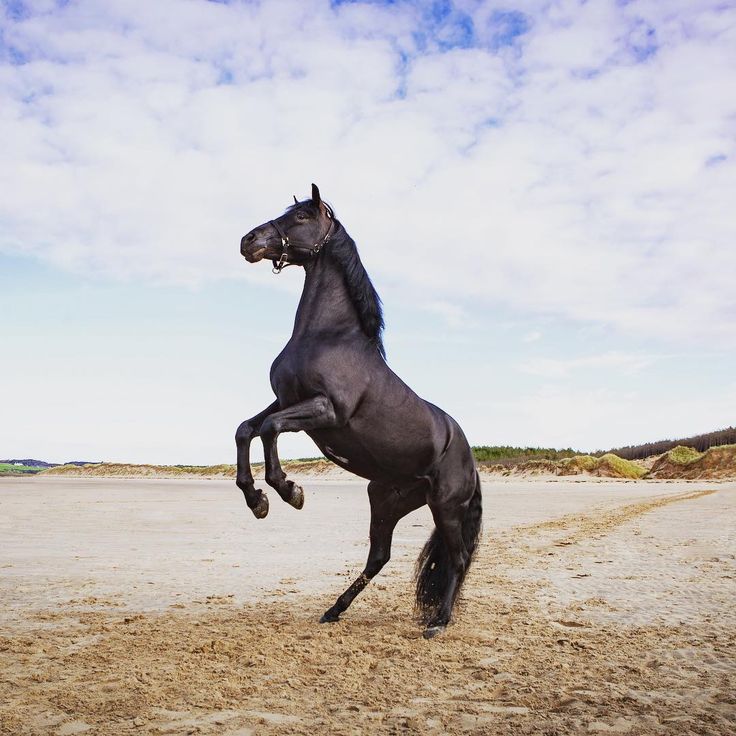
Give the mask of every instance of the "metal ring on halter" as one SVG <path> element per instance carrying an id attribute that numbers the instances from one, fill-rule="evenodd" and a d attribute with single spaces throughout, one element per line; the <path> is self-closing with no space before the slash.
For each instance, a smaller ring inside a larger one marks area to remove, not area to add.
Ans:
<path id="1" fill-rule="evenodd" d="M 287 263 L 289 241 L 287 236 L 281 235 L 282 247 L 282 252 L 278 261 L 273 264 L 272 273 L 276 274 L 280 273 Z"/>
<path id="2" fill-rule="evenodd" d="M 275 260 L 273 263 L 272 273 L 279 274 L 287 263 L 289 243 L 288 235 L 286 235 L 275 221 L 270 221 L 270 223 L 277 232 L 281 240 L 282 252 L 277 263 Z"/>
<path id="3" fill-rule="evenodd" d="M 287 254 L 284 250 L 281 255 L 279 259 L 275 264 L 272 269 L 272 273 L 276 274 L 280 273 L 287 263 Z"/>

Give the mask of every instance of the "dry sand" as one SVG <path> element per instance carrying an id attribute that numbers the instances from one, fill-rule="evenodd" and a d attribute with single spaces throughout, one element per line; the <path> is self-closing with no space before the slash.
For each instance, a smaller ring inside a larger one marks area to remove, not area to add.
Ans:
<path id="1" fill-rule="evenodd" d="M 484 483 L 485 535 L 451 628 L 442 637 L 426 642 L 411 615 L 411 566 L 431 527 L 426 509 L 407 517 L 397 529 L 393 560 L 337 625 L 317 625 L 318 616 L 361 569 L 366 552 L 368 506 L 363 483 L 307 481 L 307 504 L 299 513 L 271 494 L 271 513 L 265 521 L 254 520 L 231 482 L 48 478 L 0 480 L 0 734 L 323 734 L 402 733 L 546 734 L 601 733 L 658 734 L 733 734 L 736 730 L 736 483 L 517 481 Z"/>

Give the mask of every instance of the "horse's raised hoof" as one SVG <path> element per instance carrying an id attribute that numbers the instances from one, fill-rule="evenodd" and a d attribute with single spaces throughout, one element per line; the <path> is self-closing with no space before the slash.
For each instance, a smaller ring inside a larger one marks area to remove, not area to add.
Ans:
<path id="1" fill-rule="evenodd" d="M 428 640 L 434 638 L 439 634 L 445 631 L 446 627 L 445 625 L 436 625 L 434 626 L 429 626 L 425 629 L 423 633 L 423 637 Z"/>
<path id="2" fill-rule="evenodd" d="M 268 514 L 269 510 L 269 502 L 267 496 L 261 492 L 261 497 L 257 505 L 251 509 L 254 515 L 257 519 L 261 519 L 265 518 Z"/>
<path id="3" fill-rule="evenodd" d="M 288 503 L 298 510 L 302 509 L 304 505 L 304 493 L 302 488 L 294 483 L 290 481 L 289 482 L 291 485 L 291 495 L 289 499 Z"/>
<path id="4" fill-rule="evenodd" d="M 329 610 L 324 613 L 320 619 L 319 623 L 333 623 L 339 621 L 339 614 L 336 613 Z"/>

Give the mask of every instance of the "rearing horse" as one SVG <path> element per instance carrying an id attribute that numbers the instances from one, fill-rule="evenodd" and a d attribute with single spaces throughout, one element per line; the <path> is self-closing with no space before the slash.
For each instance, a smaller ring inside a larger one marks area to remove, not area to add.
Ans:
<path id="1" fill-rule="evenodd" d="M 313 184 L 311 200 L 296 201 L 284 214 L 251 230 L 241 241 L 240 252 L 250 264 L 269 258 L 276 274 L 286 265 L 301 265 L 307 273 L 291 338 L 271 366 L 270 383 L 278 400 L 237 428 L 237 484 L 257 519 L 266 517 L 269 507 L 267 497 L 254 485 L 249 456 L 250 440 L 260 435 L 264 446 L 266 482 L 288 503 L 300 510 L 304 502 L 303 490 L 284 475 L 277 452 L 277 438 L 281 432 L 305 431 L 328 458 L 341 467 L 367 480 L 371 511 L 369 556 L 364 571 L 322 616 L 321 622 L 335 622 L 390 558 L 393 531 L 399 519 L 427 503 L 437 525 L 416 564 L 416 602 L 429 639 L 444 629 L 450 621 L 452 610 L 477 545 L 482 517 L 481 488 L 471 449 L 459 425 L 447 413 L 416 395 L 386 364 L 382 338 L 383 320 L 380 300 L 360 260 L 356 245 Z"/>

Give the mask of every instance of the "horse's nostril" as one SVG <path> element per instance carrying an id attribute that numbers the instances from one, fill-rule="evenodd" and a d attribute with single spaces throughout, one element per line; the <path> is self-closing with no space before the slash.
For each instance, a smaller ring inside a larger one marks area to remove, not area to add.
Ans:
<path id="1" fill-rule="evenodd" d="M 255 233 L 251 232 L 244 236 L 243 240 L 246 242 L 252 242 L 255 238 Z"/>

